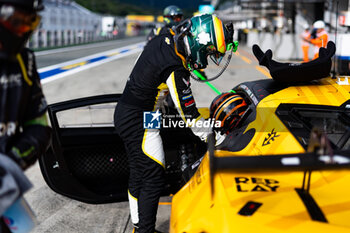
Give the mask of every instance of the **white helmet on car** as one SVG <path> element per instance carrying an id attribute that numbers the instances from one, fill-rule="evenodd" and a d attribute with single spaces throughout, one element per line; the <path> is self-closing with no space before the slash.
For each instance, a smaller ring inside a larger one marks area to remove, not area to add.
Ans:
<path id="1" fill-rule="evenodd" d="M 314 21 L 313 28 L 318 29 L 324 29 L 325 28 L 325 24 L 324 21 L 320 20 L 319 20 L 315 22 Z"/>

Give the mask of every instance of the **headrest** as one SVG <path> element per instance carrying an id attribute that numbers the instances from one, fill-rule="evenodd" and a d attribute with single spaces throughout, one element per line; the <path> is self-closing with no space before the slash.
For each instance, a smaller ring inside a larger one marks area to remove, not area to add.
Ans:
<path id="1" fill-rule="evenodd" d="M 304 82 L 308 81 L 317 80 L 329 76 L 332 64 L 332 60 L 331 59 L 334 54 L 336 50 L 335 45 L 332 41 L 329 41 L 326 48 L 321 47 L 319 50 L 319 57 L 316 59 L 309 62 L 301 63 L 283 63 L 275 61 L 272 58 L 273 55 L 270 49 L 264 53 L 257 44 L 253 45 L 253 52 L 258 61 L 260 65 L 267 67 L 272 77 L 276 81 L 286 83 L 291 83 Z"/>

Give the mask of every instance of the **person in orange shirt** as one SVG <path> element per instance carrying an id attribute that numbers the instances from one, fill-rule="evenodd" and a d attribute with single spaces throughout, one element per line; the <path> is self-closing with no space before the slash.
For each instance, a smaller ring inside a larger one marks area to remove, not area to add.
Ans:
<path id="1" fill-rule="evenodd" d="M 308 62 L 309 61 L 309 57 L 308 53 L 310 45 L 310 44 L 311 43 L 306 40 L 310 40 L 311 37 L 309 25 L 307 24 L 306 24 L 302 27 L 304 27 L 304 30 L 301 35 L 302 41 L 301 40 L 301 45 L 303 53 L 303 60 L 304 62 Z"/>
<path id="2" fill-rule="evenodd" d="M 313 37 L 312 35 L 310 39 L 304 39 L 304 40 L 309 42 L 315 46 L 315 52 L 314 59 L 318 58 L 319 53 L 318 55 L 319 49 L 321 47 L 326 47 L 328 40 L 328 34 L 325 29 L 325 23 L 321 20 L 317 20 L 313 25 L 314 30 L 317 30 L 315 31 L 316 35 Z"/>

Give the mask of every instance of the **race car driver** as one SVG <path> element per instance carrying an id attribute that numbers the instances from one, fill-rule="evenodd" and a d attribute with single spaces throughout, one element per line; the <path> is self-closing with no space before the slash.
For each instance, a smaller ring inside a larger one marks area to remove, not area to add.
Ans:
<path id="1" fill-rule="evenodd" d="M 193 119 L 203 122 L 207 121 L 199 114 L 190 86 L 190 70 L 206 68 L 208 55 L 219 62 L 226 51 L 232 49 L 233 39 L 233 32 L 232 27 L 227 27 L 214 15 L 205 14 L 186 20 L 177 26 L 175 34 L 170 31 L 156 37 L 147 44 L 137 61 L 128 80 L 123 93 L 116 108 L 114 119 L 116 129 L 123 141 L 128 155 L 130 172 L 129 181 L 129 201 L 131 217 L 136 232 L 154 232 L 159 198 L 164 187 L 164 175 L 165 163 L 163 147 L 159 129 L 150 129 L 144 128 L 144 114 L 151 110 L 154 118 L 159 116 L 159 109 L 166 93 L 170 93 L 172 99 L 180 115 L 185 122 Z M 205 141 L 211 129 L 192 126 L 193 133 Z"/>
<path id="2" fill-rule="evenodd" d="M 32 33 L 39 24 L 40 18 L 37 12 L 43 9 L 42 1 L 38 0 L 0 0 L 0 153 L 6 154 L 14 160 L 24 169 L 33 164 L 37 159 L 46 149 L 50 139 L 51 134 L 51 130 L 48 126 L 46 115 L 47 107 L 46 101 L 42 92 L 41 86 L 33 52 L 28 49 L 23 48 Z"/>
<path id="3" fill-rule="evenodd" d="M 171 6 L 166 7 L 163 12 L 163 17 L 165 25 L 163 27 L 153 28 L 147 37 L 147 41 L 149 41 L 159 34 L 166 33 L 173 27 L 178 25 L 183 19 L 183 14 L 182 10 L 178 7 L 174 5 L 169 5 Z"/>

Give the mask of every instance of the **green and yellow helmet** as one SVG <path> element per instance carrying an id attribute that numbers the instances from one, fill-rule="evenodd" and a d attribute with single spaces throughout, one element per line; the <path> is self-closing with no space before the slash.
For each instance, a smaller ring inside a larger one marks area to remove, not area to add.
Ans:
<path id="1" fill-rule="evenodd" d="M 192 17 L 190 21 L 190 26 L 188 32 L 183 38 L 186 51 L 187 57 L 188 62 L 191 69 L 203 69 L 207 67 L 208 63 L 207 58 L 208 56 L 212 59 L 214 63 L 218 65 L 223 57 L 227 51 L 232 49 L 233 43 L 233 27 L 231 26 L 230 28 L 226 27 L 220 19 L 214 15 L 208 14 L 203 14 L 203 15 Z"/>

